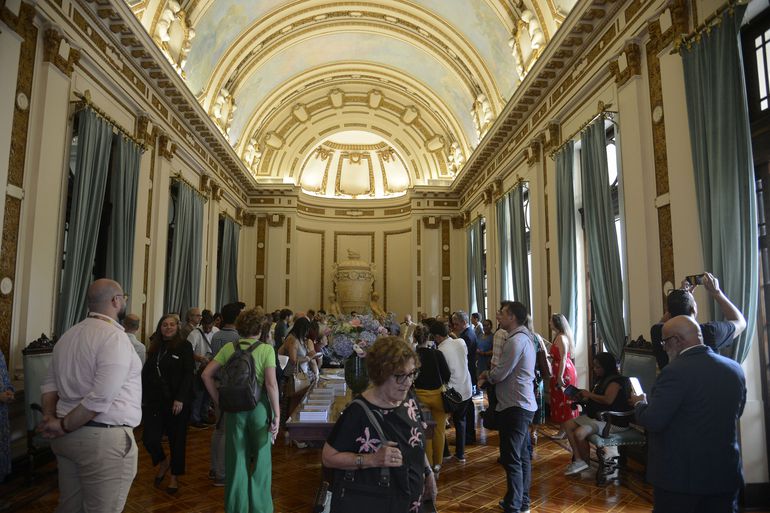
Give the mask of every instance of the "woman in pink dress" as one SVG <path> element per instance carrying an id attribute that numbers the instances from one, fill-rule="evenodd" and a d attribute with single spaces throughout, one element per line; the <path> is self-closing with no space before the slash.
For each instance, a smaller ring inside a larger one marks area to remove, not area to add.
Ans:
<path id="1" fill-rule="evenodd" d="M 554 438 L 563 438 L 564 428 L 560 425 L 579 416 L 579 411 L 571 408 L 572 401 L 564 394 L 563 388 L 569 384 L 576 385 L 577 379 L 575 366 L 572 359 L 574 355 L 574 343 L 570 326 L 564 315 L 557 313 L 551 316 L 550 326 L 554 334 L 554 337 L 550 351 L 552 369 L 550 383 L 550 415 L 553 422 L 559 423 L 561 428 L 560 433 Z"/>

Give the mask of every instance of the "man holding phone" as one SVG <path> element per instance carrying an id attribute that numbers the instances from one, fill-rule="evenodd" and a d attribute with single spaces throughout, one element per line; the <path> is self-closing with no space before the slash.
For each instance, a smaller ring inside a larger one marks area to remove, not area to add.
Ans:
<path id="1" fill-rule="evenodd" d="M 689 276 L 682 281 L 681 288 L 672 290 L 667 297 L 667 309 L 660 322 L 651 327 L 651 336 L 653 349 L 658 365 L 661 370 L 669 363 L 669 357 L 663 347 L 662 340 L 662 331 L 663 323 L 674 317 L 681 315 L 686 315 L 697 319 L 697 305 L 692 293 L 698 285 L 702 285 L 709 293 L 719 306 L 725 321 L 709 321 L 700 325 L 704 344 L 717 352 L 724 347 L 729 347 L 735 339 L 742 333 L 746 326 L 745 318 L 738 309 L 720 289 L 718 279 L 710 273 L 704 273 L 700 275 Z"/>

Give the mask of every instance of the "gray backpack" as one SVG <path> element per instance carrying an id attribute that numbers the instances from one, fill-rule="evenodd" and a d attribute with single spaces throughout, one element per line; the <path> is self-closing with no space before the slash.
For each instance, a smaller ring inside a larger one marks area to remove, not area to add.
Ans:
<path id="1" fill-rule="evenodd" d="M 261 394 L 261 385 L 256 381 L 255 364 L 252 353 L 262 342 L 257 341 L 244 350 L 241 346 L 240 341 L 234 341 L 235 352 L 229 358 L 219 373 L 221 383 L 219 389 L 219 404 L 222 411 L 232 413 L 236 412 L 249 411 L 255 408 Z"/>

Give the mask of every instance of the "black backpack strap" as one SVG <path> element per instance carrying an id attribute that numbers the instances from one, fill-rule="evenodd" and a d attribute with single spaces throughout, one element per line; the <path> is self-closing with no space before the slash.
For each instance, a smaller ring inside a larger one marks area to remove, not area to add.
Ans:
<path id="1" fill-rule="evenodd" d="M 262 344 L 262 342 L 258 340 L 251 345 L 245 350 L 252 353 L 258 346 Z"/>

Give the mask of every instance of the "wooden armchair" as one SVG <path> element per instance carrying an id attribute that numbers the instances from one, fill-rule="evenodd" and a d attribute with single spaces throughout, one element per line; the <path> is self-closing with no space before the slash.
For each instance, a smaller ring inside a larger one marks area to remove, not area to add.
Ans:
<path id="1" fill-rule="evenodd" d="M 625 446 L 646 446 L 646 436 L 642 428 L 631 423 L 630 428 L 625 431 L 610 433 L 613 421 L 625 417 L 633 417 L 634 411 L 621 412 L 605 411 L 599 413 L 600 419 L 607 423 L 602 433 L 591 435 L 587 440 L 596 447 L 596 452 L 599 463 L 596 479 L 597 485 L 604 485 L 619 480 L 620 456 L 618 448 Z M 621 362 L 621 375 L 628 377 L 637 377 L 645 393 L 649 393 L 657 375 L 657 367 L 656 360 L 651 348 L 646 346 L 638 347 L 625 346 Z"/>

